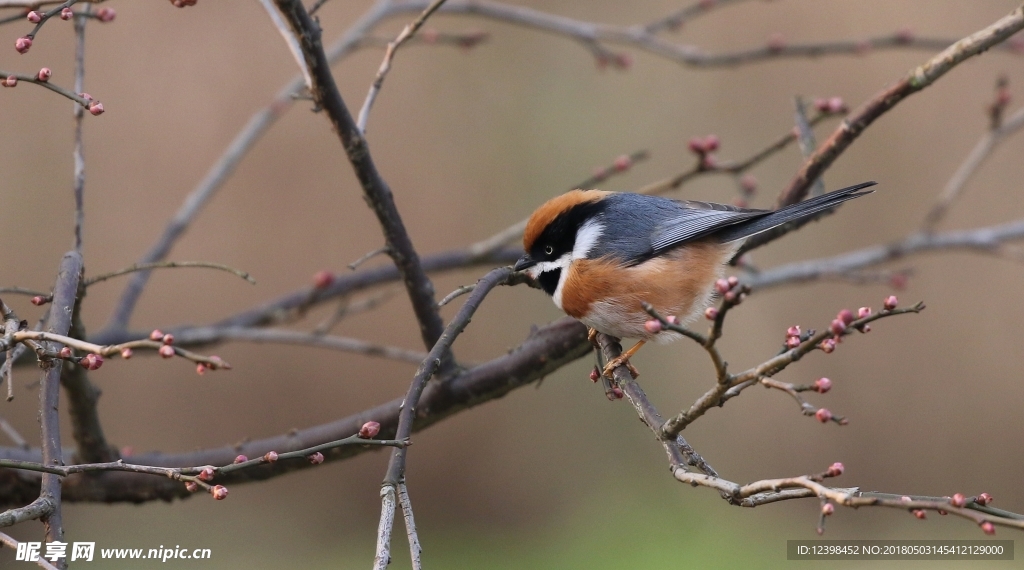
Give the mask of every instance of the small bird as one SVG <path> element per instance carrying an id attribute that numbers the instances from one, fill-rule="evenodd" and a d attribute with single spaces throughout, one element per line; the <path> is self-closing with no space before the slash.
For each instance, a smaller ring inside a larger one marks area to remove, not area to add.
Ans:
<path id="1" fill-rule="evenodd" d="M 699 316 L 712 301 L 715 280 L 722 278 L 726 266 L 747 238 L 788 222 L 800 220 L 874 191 L 860 191 L 876 183 L 864 182 L 773 211 L 741 208 L 722 204 L 668 199 L 655 196 L 594 190 L 574 190 L 547 201 L 530 216 L 523 236 L 524 255 L 514 264 L 514 271 L 526 271 L 564 312 L 588 326 L 592 342 L 597 331 L 619 338 L 634 338 L 640 341 L 604 367 L 605 376 L 627 361 L 647 341 L 669 342 L 683 336 L 667 330 L 656 334 L 648 331 L 644 324 L 651 318 L 641 305 L 646 302 L 662 315 L 675 315 L 682 325 Z"/>

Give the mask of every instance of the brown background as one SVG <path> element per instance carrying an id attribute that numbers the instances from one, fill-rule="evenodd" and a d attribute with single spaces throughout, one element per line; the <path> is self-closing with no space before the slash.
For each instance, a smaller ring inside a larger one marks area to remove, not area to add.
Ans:
<path id="1" fill-rule="evenodd" d="M 913 50 L 766 62 L 737 68 L 698 70 L 627 49 L 636 61 L 630 71 L 596 70 L 592 56 L 571 40 L 478 18 L 438 16 L 429 25 L 448 32 L 488 31 L 491 39 L 474 50 L 419 46 L 401 50 L 369 122 L 370 145 L 422 254 L 460 247 L 503 228 L 621 153 L 649 148 L 653 158 L 603 188 L 628 191 L 691 166 L 686 140 L 712 132 L 722 137 L 721 158 L 745 158 L 792 127 L 792 96 L 840 96 L 855 106 L 932 54 Z M 409 483 L 429 567 L 625 567 L 750 564 L 783 566 L 785 539 L 815 538 L 817 503 L 807 500 L 749 510 L 730 508 L 710 491 L 683 487 L 669 478 L 663 454 L 626 402 L 610 403 L 587 379 L 588 357 L 532 387 L 463 414 L 416 436 L 409 465 Z M 726 478 L 741 481 L 819 471 L 837 459 L 848 467 L 839 483 L 874 490 L 942 495 L 988 491 L 1002 508 L 1024 510 L 1020 411 L 1023 401 L 1019 264 L 991 257 L 945 252 L 894 265 L 915 271 L 900 299 L 929 303 L 924 314 L 879 322 L 872 334 L 844 343 L 833 356 L 813 355 L 779 376 L 795 383 L 830 376 L 836 388 L 811 400 L 851 419 L 850 426 L 823 425 L 804 417 L 783 394 L 755 389 L 687 429 L 687 438 Z M 238 130 L 298 69 L 259 5 L 221 0 L 178 11 L 164 2 L 111 2 L 117 21 L 88 27 L 87 90 L 105 103 L 107 114 L 86 120 L 86 265 L 92 275 L 128 265 L 149 248 L 167 220 Z M 223 273 L 198 269 L 156 273 L 131 323 L 137 328 L 209 322 L 301 286 L 320 268 L 338 270 L 382 242 L 328 121 L 300 101 L 255 148 L 173 251 L 172 260 L 214 260 L 250 271 L 260 282 L 254 287 Z M 100 408 L 109 440 L 139 450 L 179 451 L 263 437 L 331 420 L 404 393 L 412 366 L 305 348 L 233 344 L 215 350 L 235 365 L 234 371 L 197 377 L 188 363 L 147 358 L 111 362 L 90 377 L 105 391 Z M 169 563 L 167 567 L 369 567 L 379 508 L 377 492 L 387 455 L 375 453 L 260 484 L 235 486 L 224 503 L 201 496 L 175 504 L 68 506 L 68 540 L 95 540 L 99 547 L 209 547 L 212 563 Z M 1016 94 L 1024 81 L 1020 58 L 1001 50 L 970 61 L 880 119 L 824 176 L 829 189 L 874 178 L 880 191 L 754 255 L 760 266 L 836 254 L 915 231 L 931 202 L 986 128 L 995 77 L 1006 72 Z M 0 92 L 0 222 L 7 246 L 0 249 L 0 285 L 48 288 L 72 235 L 70 102 L 28 84 Z M 674 38 L 717 52 L 759 46 L 773 32 L 799 43 L 883 35 L 906 25 L 921 35 L 958 38 L 989 24 L 1017 5 L 1013 1 L 787 1 L 742 3 L 691 23 Z M 878 306 L 891 288 L 832 282 L 757 293 L 731 317 L 722 347 L 735 367 L 747 367 L 774 353 L 788 325 L 824 326 L 839 307 Z M 541 292 L 520 288 L 496 291 L 455 346 L 459 358 L 482 362 L 516 345 L 534 325 L 560 316 Z M 1020 136 L 1000 146 L 941 228 L 970 228 L 1024 217 L 1020 192 Z M 653 401 L 666 413 L 688 404 L 710 385 L 712 369 L 698 348 L 682 343 L 643 350 L 636 361 Z M 984 538 L 969 522 L 930 515 L 924 523 L 897 511 L 841 511 L 830 520 L 827 538 Z M 0 68 L 28 72 L 48 65 L 60 85 L 71 85 L 72 25 L 55 20 L 45 27 L 26 56 L 4 47 Z M 420 349 L 407 300 L 399 293 L 384 309 L 343 322 L 338 333 Z M 679 3 L 557 2 L 523 2 L 565 16 L 623 25 L 648 21 L 679 7 Z M 369 48 L 335 66 L 336 79 L 355 113 L 380 61 L 381 51 Z M 32 369 L 17 373 L 17 399 L 0 410 L 31 441 L 38 437 Z M 793 147 L 754 171 L 763 187 L 754 204 L 767 207 L 801 162 Z M 103 326 L 125 280 L 90 288 L 84 314 L 91 331 Z M 335 39 L 370 3 L 335 0 L 320 12 L 326 38 Z M 708 177 L 687 186 L 674 195 L 729 202 L 736 188 L 728 177 Z M 482 269 L 436 277 L 440 295 L 475 279 Z M 0 28 L 0 46 L 8 46 L 29 27 L 22 22 Z M 19 315 L 34 321 L 40 310 L 11 296 Z M 39 540 L 38 527 L 27 523 L 13 532 L 20 539 Z M 403 536 L 395 536 L 396 567 L 408 565 Z M 406 18 L 385 24 L 381 37 L 393 37 Z M 818 128 L 820 141 L 837 123 Z M 8 550 L 0 564 L 16 567 Z"/>

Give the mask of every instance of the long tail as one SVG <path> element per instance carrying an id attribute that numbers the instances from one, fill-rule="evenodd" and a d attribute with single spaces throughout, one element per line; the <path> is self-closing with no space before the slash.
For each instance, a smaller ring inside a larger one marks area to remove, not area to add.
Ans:
<path id="1" fill-rule="evenodd" d="M 792 221 L 802 219 L 832 208 L 843 202 L 850 200 L 872 193 L 873 190 L 857 192 L 865 188 L 875 185 L 875 181 L 869 181 L 821 195 L 780 209 L 758 218 L 728 227 L 716 234 L 723 244 L 746 238 Z"/>

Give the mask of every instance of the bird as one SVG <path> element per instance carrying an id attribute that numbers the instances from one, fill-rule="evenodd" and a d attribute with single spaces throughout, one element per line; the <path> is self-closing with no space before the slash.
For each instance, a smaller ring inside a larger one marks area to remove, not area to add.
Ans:
<path id="1" fill-rule="evenodd" d="M 647 302 L 658 314 L 675 316 L 679 325 L 690 322 L 707 309 L 715 294 L 715 282 L 723 276 L 726 266 L 749 237 L 787 223 L 802 220 L 845 202 L 874 192 L 865 189 L 877 183 L 866 182 L 820 195 L 776 210 L 747 209 L 728 205 L 632 193 L 595 190 L 573 190 L 549 200 L 536 209 L 529 218 L 523 236 L 523 255 L 513 265 L 514 272 L 525 272 L 549 295 L 559 309 L 587 326 L 592 343 L 598 332 L 622 339 L 640 339 L 632 348 L 608 362 L 603 371 L 608 378 L 616 367 L 625 364 L 635 377 L 637 373 L 628 360 L 648 341 L 668 343 L 683 336 L 675 331 L 652 332 L 644 325 L 652 318 L 642 305 Z"/>

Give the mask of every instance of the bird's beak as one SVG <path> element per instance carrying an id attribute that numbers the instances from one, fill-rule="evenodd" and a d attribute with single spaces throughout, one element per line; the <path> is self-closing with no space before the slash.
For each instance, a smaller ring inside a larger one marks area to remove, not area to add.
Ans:
<path id="1" fill-rule="evenodd" d="M 535 266 L 537 263 L 537 261 L 533 260 L 528 253 L 522 256 L 513 266 L 513 270 L 517 272 Z"/>

